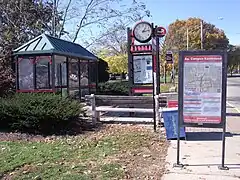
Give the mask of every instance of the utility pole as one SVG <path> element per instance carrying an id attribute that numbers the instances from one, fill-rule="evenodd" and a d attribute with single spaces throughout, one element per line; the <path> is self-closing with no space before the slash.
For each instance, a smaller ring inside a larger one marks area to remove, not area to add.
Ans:
<path id="1" fill-rule="evenodd" d="M 189 29 L 187 27 L 187 51 L 189 48 Z"/>
<path id="2" fill-rule="evenodd" d="M 200 20 L 201 34 L 201 49 L 203 49 L 203 20 Z"/>

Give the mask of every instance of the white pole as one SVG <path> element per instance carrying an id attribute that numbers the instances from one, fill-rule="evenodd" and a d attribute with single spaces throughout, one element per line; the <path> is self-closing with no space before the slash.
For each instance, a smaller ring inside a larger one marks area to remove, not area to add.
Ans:
<path id="1" fill-rule="evenodd" d="M 189 29 L 187 27 L 187 51 L 189 48 Z"/>
<path id="2" fill-rule="evenodd" d="M 203 20 L 200 21 L 201 25 L 200 23 L 201 29 L 201 49 L 203 49 Z"/>

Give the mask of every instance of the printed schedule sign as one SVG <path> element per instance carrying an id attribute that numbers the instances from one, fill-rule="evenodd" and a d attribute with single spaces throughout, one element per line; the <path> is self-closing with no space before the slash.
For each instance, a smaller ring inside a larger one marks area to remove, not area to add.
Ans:
<path id="1" fill-rule="evenodd" d="M 184 56 L 184 84 L 183 107 L 183 118 L 184 122 L 190 123 L 194 122 L 195 123 L 217 123 L 217 124 L 221 122 L 221 106 L 222 98 L 221 100 L 222 90 L 222 56 L 218 55 L 195 55 L 191 56 Z"/>
<path id="2" fill-rule="evenodd" d="M 226 100 L 227 78 L 227 59 L 228 55 L 226 50 L 201 50 L 197 51 L 192 50 L 192 51 L 179 51 L 178 84 L 178 116 L 177 147 L 177 160 L 176 167 L 183 167 L 183 164 L 180 164 L 180 127 L 192 127 L 215 128 L 222 128 L 222 162 L 220 167 L 219 165 L 219 169 L 224 170 L 229 169 L 224 165 L 225 151 L 225 144 L 226 122 Z M 209 140 L 213 140 L 211 136 L 208 136 Z"/>
<path id="3" fill-rule="evenodd" d="M 225 118 L 226 114 L 226 53 L 222 51 L 180 51 L 179 62 L 179 111 L 181 119 L 181 123 L 186 126 L 194 126 L 198 125 L 211 126 L 220 126 Z"/>
<path id="4" fill-rule="evenodd" d="M 152 55 L 142 55 L 140 56 L 133 56 L 133 61 L 134 79 L 134 84 L 149 84 L 153 82 L 152 73 Z"/>

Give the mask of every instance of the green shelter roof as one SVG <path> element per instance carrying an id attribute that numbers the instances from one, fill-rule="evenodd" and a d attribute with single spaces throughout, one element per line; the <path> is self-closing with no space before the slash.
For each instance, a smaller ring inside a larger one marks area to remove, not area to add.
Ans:
<path id="1" fill-rule="evenodd" d="M 96 56 L 80 45 L 72 42 L 60 39 L 46 34 L 43 34 L 33 39 L 14 50 L 13 49 L 13 54 L 16 55 L 35 54 L 46 54 L 50 53 L 67 56 L 79 58 L 89 60 L 95 60 L 99 59 Z"/>

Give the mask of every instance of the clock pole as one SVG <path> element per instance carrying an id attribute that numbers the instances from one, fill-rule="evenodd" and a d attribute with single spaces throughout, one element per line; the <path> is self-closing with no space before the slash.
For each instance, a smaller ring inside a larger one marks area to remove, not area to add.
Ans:
<path id="1" fill-rule="evenodd" d="M 156 98 L 157 90 L 157 84 L 156 67 L 156 40 L 154 36 L 154 32 L 152 35 L 152 72 L 153 76 L 152 74 L 153 82 L 153 93 L 152 91 L 153 99 L 153 109 L 154 125 L 154 131 L 156 131 L 157 123 L 158 119 L 159 115 L 158 117 L 159 112 L 157 104 L 159 104 L 158 101 L 157 96 Z M 152 25 L 152 29 L 154 29 L 154 25 L 152 22 L 151 27 Z"/>
<path id="2" fill-rule="evenodd" d="M 162 27 L 154 26 L 155 24 L 144 21 L 140 21 L 133 27 L 132 31 L 128 27 L 128 57 L 129 81 L 130 89 L 129 94 L 132 95 L 138 93 L 138 94 L 151 93 L 153 97 L 154 126 L 155 133 L 157 128 L 157 123 L 160 123 L 159 103 L 160 85 L 160 73 L 159 50 L 159 38 L 164 37 L 166 33 L 166 29 Z M 134 56 L 140 58 L 143 65 L 137 70 L 135 75 L 134 68 Z M 133 40 L 135 40 L 143 44 L 135 45 Z M 153 86 L 145 86 L 148 84 Z M 150 58 L 153 60 L 146 60 Z M 153 41 L 150 43 L 148 42 Z M 140 76 L 139 74 L 140 71 Z"/>

